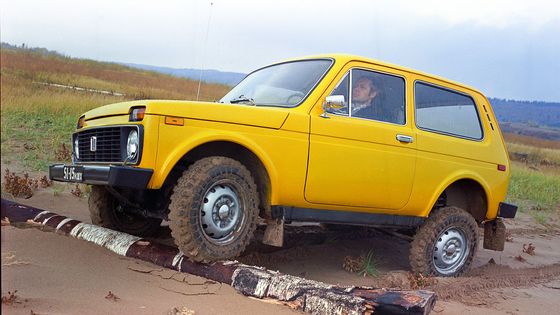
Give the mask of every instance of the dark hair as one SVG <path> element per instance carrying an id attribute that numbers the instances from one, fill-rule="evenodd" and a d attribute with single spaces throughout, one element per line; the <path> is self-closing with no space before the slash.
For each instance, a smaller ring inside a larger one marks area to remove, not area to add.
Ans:
<path id="1" fill-rule="evenodd" d="M 378 88 L 378 86 L 374 80 L 374 79 L 368 76 L 361 76 L 357 78 L 356 81 L 357 82 L 361 80 L 363 80 L 367 81 L 370 87 L 370 89 L 375 91 L 379 93 L 381 92 L 380 88 Z"/>

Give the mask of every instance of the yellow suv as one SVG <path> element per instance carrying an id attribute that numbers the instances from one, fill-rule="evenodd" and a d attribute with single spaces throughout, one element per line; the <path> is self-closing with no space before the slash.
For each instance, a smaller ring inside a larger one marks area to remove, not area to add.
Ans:
<path id="1" fill-rule="evenodd" d="M 138 235 L 149 235 L 158 229 L 163 219 L 168 220 L 175 242 L 182 252 L 198 262 L 233 258 L 241 254 L 252 238 L 260 217 L 267 223 L 265 242 L 282 246 L 284 222 L 299 221 L 383 227 L 414 232 L 410 256 L 412 271 L 454 277 L 469 268 L 478 246 L 478 227 L 484 226 L 484 248 L 503 250 L 505 229 L 500 217 L 514 217 L 518 207 L 504 203 L 509 179 L 509 160 L 496 118 L 487 99 L 478 90 L 431 75 L 361 57 L 342 55 L 321 55 L 282 62 L 253 71 L 217 103 L 181 101 L 147 100 L 113 104 L 91 110 L 79 118 L 77 130 L 73 135 L 73 163 L 69 165 L 55 164 L 49 168 L 50 179 L 92 184 L 89 206 L 93 223 Z"/>

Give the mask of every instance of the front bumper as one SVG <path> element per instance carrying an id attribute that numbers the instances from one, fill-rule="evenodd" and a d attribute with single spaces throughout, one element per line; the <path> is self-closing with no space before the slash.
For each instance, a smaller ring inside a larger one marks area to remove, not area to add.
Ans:
<path id="1" fill-rule="evenodd" d="M 149 181 L 153 173 L 153 169 L 148 169 L 125 166 L 118 166 L 80 165 L 73 165 L 55 164 L 50 166 L 49 167 L 49 178 L 56 181 L 69 182 L 97 185 L 105 185 L 117 187 L 122 187 L 138 189 L 146 189 Z M 70 167 L 78 167 L 82 172 L 81 176 L 65 177 L 65 169 Z"/>

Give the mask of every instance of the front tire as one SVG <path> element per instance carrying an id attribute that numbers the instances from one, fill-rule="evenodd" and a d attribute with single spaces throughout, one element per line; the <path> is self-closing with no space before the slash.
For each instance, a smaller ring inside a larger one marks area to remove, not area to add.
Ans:
<path id="1" fill-rule="evenodd" d="M 173 191 L 169 208 L 170 226 L 175 243 L 183 253 L 195 261 L 206 262 L 234 258 L 240 255 L 253 237 L 259 213 L 257 187 L 248 169 L 239 162 L 230 158 L 216 156 L 204 158 L 196 162 L 187 169 L 179 179 Z"/>
<path id="2" fill-rule="evenodd" d="M 472 216 L 464 210 L 456 207 L 444 207 L 433 211 L 418 231 L 411 244 L 410 257 L 410 261 L 413 272 L 429 275 L 448 277 L 459 276 L 468 270 L 476 253 L 478 244 L 478 225 Z"/>
<path id="3" fill-rule="evenodd" d="M 90 216 L 93 224 L 107 228 L 139 236 L 152 236 L 159 230 L 162 220 L 155 218 L 147 218 L 135 213 L 128 212 L 109 191 L 102 186 L 92 186 L 88 201 Z"/>

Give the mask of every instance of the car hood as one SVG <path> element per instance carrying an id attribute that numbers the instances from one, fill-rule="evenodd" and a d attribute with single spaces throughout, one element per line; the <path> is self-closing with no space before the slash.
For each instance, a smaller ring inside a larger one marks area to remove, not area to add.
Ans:
<path id="1" fill-rule="evenodd" d="M 129 115 L 131 107 L 140 106 L 146 106 L 146 115 L 160 115 L 221 122 L 257 126 L 261 127 L 279 129 L 286 119 L 289 114 L 288 109 L 271 107 L 262 107 L 239 104 L 229 104 L 205 102 L 181 101 L 157 100 L 149 100 L 145 101 L 136 101 L 119 103 L 107 105 L 91 110 L 85 113 L 85 120 L 121 115 Z"/>

